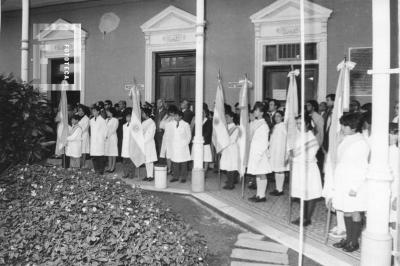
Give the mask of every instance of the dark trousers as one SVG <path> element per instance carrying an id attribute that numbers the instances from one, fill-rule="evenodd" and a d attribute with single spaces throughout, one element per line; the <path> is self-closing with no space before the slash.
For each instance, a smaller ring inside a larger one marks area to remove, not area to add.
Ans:
<path id="1" fill-rule="evenodd" d="M 163 130 L 159 130 L 157 131 L 156 132 L 154 137 L 155 141 L 157 155 L 157 158 L 160 159 L 160 153 L 164 132 Z"/>
<path id="2" fill-rule="evenodd" d="M 136 168 L 134 164 L 130 158 L 123 158 L 122 166 L 123 168 L 123 172 L 124 178 L 134 178 Z"/>
<path id="3" fill-rule="evenodd" d="M 67 154 L 62 154 L 62 167 L 66 169 L 70 167 L 70 157 L 68 156 L 65 155 Z"/>
<path id="4" fill-rule="evenodd" d="M 188 172 L 187 163 L 188 162 L 182 162 L 176 163 L 178 162 L 172 162 L 172 171 L 174 178 L 180 179 L 182 180 L 186 180 Z"/>
<path id="5" fill-rule="evenodd" d="M 234 187 L 235 183 L 236 184 L 238 180 L 238 172 L 236 171 L 228 171 L 226 172 L 227 174 L 227 181 L 226 183 L 228 187 Z"/>
<path id="6" fill-rule="evenodd" d="M 92 157 L 93 167 L 96 173 L 101 174 L 105 173 L 104 172 L 105 167 L 106 163 L 106 157 L 104 156 L 90 156 Z"/>
<path id="7" fill-rule="evenodd" d="M 321 179 L 322 184 L 324 184 L 324 177 L 323 172 L 324 162 L 325 156 L 323 150 L 322 152 L 322 148 L 320 148 L 317 153 L 316 155 L 317 163 L 318 167 L 320 171 Z"/>

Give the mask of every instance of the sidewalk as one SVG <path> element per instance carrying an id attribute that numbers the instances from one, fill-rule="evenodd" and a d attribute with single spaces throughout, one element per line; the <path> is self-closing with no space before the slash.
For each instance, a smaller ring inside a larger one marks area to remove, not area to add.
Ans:
<path id="1" fill-rule="evenodd" d="M 141 180 L 145 175 L 145 170 L 142 166 L 140 169 L 140 180 L 136 177 L 133 179 L 124 179 L 127 183 L 138 186 L 146 190 L 169 192 L 190 195 L 229 218 L 239 223 L 243 226 L 263 234 L 276 241 L 294 250 L 298 251 L 298 241 L 299 227 L 288 223 L 289 209 L 288 185 L 285 183 L 285 195 L 278 197 L 269 196 L 269 192 L 274 189 L 274 183 L 268 184 L 267 198 L 267 202 L 263 203 L 254 203 L 247 200 L 247 198 L 254 195 L 254 190 L 245 189 L 244 198 L 241 197 L 241 186 L 238 184 L 234 190 L 227 190 L 219 189 L 219 181 L 218 174 L 208 171 L 206 175 L 206 184 L 204 193 L 192 193 L 190 178 L 187 183 L 182 184 L 178 182 L 172 183 L 168 182 L 168 188 L 161 190 L 154 188 L 154 182 L 145 182 Z M 323 265 L 343 266 L 346 265 L 359 265 L 360 252 L 356 252 L 349 254 L 332 247 L 332 244 L 338 239 L 329 239 L 328 244 L 324 245 L 324 236 L 327 214 L 324 202 L 322 199 L 318 203 L 310 226 L 305 229 L 305 239 L 304 254 L 308 257 Z M 292 221 L 298 217 L 299 209 L 299 203 L 294 202 L 292 210 Z M 334 215 L 332 215 L 331 224 L 331 229 L 334 225 L 336 220 Z M 222 186 L 224 185 L 225 177 L 222 173 Z M 172 179 L 169 175 L 167 179 Z"/>

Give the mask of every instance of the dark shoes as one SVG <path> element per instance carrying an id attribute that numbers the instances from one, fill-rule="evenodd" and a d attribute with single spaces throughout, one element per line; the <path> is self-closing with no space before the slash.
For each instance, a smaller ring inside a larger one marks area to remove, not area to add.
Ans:
<path id="1" fill-rule="evenodd" d="M 333 244 L 334 247 L 337 248 L 344 248 L 348 243 L 349 242 L 345 239 L 340 240 L 342 241 Z"/>
<path id="2" fill-rule="evenodd" d="M 303 224 L 304 227 L 311 225 L 311 220 L 304 219 Z M 300 218 L 297 219 L 291 222 L 293 224 L 299 226 L 300 224 Z"/>
<path id="3" fill-rule="evenodd" d="M 257 187 L 256 182 L 249 182 L 248 188 L 251 189 L 257 189 Z"/>
<path id="4" fill-rule="evenodd" d="M 226 185 L 223 187 L 223 189 L 228 190 L 232 190 L 236 187 L 232 186 Z"/>
<path id="5" fill-rule="evenodd" d="M 284 192 L 283 191 L 279 192 L 278 190 L 274 190 L 268 194 L 271 194 L 269 195 L 275 196 L 279 196 L 284 195 Z"/>
<path id="6" fill-rule="evenodd" d="M 147 181 L 151 182 L 152 181 L 155 179 L 152 177 L 148 178 L 147 177 Z"/>
<path id="7" fill-rule="evenodd" d="M 143 181 L 148 181 L 148 178 L 146 177 L 141 180 Z"/>
<path id="8" fill-rule="evenodd" d="M 186 183 L 186 179 L 182 179 L 181 178 L 180 183 Z"/>
<path id="9" fill-rule="evenodd" d="M 177 178 L 173 178 L 169 181 L 172 182 L 176 182 L 180 180 Z"/>
<path id="10" fill-rule="evenodd" d="M 260 198 L 260 197 L 255 195 L 255 196 L 249 198 L 250 201 L 257 203 L 262 202 L 266 202 L 266 197 Z"/>

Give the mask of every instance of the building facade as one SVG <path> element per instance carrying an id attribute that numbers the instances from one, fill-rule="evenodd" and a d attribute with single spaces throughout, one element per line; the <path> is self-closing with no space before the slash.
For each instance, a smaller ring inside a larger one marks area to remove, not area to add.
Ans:
<path id="1" fill-rule="evenodd" d="M 30 9 L 29 70 L 29 79 L 49 91 L 62 79 L 62 66 L 67 44 L 73 54 L 71 47 L 79 47 L 81 55 L 79 64 L 70 60 L 71 65 L 80 66 L 80 71 L 71 69 L 75 91 L 68 96 L 72 102 L 81 102 L 89 105 L 98 100 L 108 99 L 115 101 L 128 98 L 125 88 L 133 83 L 134 77 L 139 84 L 143 84 L 142 99 L 151 103 L 158 97 L 166 98 L 167 102 L 176 103 L 185 98 L 195 101 L 195 52 L 196 0 L 151 0 L 145 1 L 105 0 L 93 2 L 81 2 L 34 8 Z M 299 51 L 300 36 L 299 3 L 293 0 L 253 0 L 244 2 L 239 0 L 206 1 L 205 14 L 206 25 L 205 34 L 205 63 L 204 100 L 210 105 L 214 101 L 218 71 L 222 75 L 226 101 L 231 105 L 238 101 L 239 88 L 232 85 L 246 74 L 255 86 L 250 92 L 251 101 L 275 98 L 284 101 L 288 83 L 287 74 L 291 67 L 297 68 L 300 64 Z M 324 0 L 306 1 L 305 11 L 306 21 L 306 99 L 324 100 L 326 95 L 336 91 L 337 77 L 336 65 L 345 57 L 357 63 L 352 80 L 351 95 L 362 103 L 371 102 L 371 77 L 365 73 L 372 65 L 372 7 L 370 1 L 356 0 L 349 1 L 343 0 L 328 1 Z M 10 10 L 3 11 L 0 44 L 0 73 L 14 72 L 18 77 L 20 69 L 21 10 Z M 392 64 L 397 68 L 397 29 L 397 1 L 391 1 L 392 41 Z M 111 32 L 103 32 L 99 27 L 103 15 L 111 12 L 119 18 L 119 25 Z M 74 33 L 55 25 L 80 24 L 79 34 L 81 41 L 78 46 L 73 45 Z M 392 74 L 391 83 L 393 93 L 392 104 L 397 96 L 398 77 Z"/>

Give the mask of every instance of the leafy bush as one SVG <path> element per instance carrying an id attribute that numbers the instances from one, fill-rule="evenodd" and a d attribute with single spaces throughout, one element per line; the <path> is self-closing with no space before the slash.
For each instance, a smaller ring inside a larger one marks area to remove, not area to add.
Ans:
<path id="1" fill-rule="evenodd" d="M 207 251 L 205 239 L 196 232 L 191 230 L 176 214 L 165 208 L 159 200 L 137 188 L 133 188 L 121 181 L 99 177 L 88 170 L 68 170 L 53 167 L 34 165 L 30 165 L 14 167 L 5 172 L 0 185 L 0 264 L 13 265 L 17 264 L 64 265 L 207 265 L 204 261 Z"/>
<path id="2" fill-rule="evenodd" d="M 48 150 L 46 147 L 54 143 L 48 140 L 54 140 L 55 136 L 53 135 L 51 110 L 47 102 L 46 95 L 41 93 L 30 84 L 23 84 L 19 82 L 11 76 L 0 76 L 0 167 L 0 171 L 11 164 L 21 163 L 30 163 L 40 161 L 45 157 Z"/>

